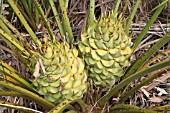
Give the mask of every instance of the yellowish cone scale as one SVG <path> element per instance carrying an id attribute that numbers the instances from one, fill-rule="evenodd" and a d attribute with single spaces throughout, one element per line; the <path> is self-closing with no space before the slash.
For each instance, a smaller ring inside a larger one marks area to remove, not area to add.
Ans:
<path id="1" fill-rule="evenodd" d="M 69 43 L 64 42 L 60 44 L 50 44 L 50 43 L 47 45 L 45 50 L 43 54 L 41 54 L 42 61 L 45 68 L 46 74 L 45 76 L 42 72 L 41 75 L 41 76 L 37 78 L 37 80 L 33 82 L 38 92 L 42 95 L 48 100 L 56 104 L 61 102 L 66 99 L 73 98 L 71 97 L 81 98 L 86 90 L 87 90 L 87 82 L 86 84 L 87 78 L 87 73 L 85 69 L 84 70 L 85 65 L 83 60 L 78 57 L 78 52 L 76 48 L 72 48 L 71 50 L 68 44 Z M 41 69 L 40 73 L 42 71 Z"/>
<path id="2" fill-rule="evenodd" d="M 128 66 L 129 64 L 129 57 L 132 52 L 131 47 L 130 49 L 131 38 L 125 32 L 123 27 L 125 22 L 123 20 L 121 14 L 118 18 L 118 14 L 114 14 L 114 12 L 110 12 L 108 16 L 107 15 L 103 15 L 98 21 L 99 22 L 94 22 L 94 25 L 88 27 L 87 31 L 81 34 L 81 40 L 78 45 L 80 51 L 84 56 L 85 61 L 87 65 L 86 68 L 87 68 L 89 77 L 92 79 L 95 84 L 101 86 L 105 86 L 103 87 L 109 86 L 115 82 L 117 77 L 118 78 L 123 75 L 124 71 L 124 67 Z"/>

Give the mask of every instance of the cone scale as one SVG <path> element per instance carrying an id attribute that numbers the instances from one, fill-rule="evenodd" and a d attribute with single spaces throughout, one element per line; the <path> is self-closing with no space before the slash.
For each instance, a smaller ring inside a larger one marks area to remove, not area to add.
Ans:
<path id="1" fill-rule="evenodd" d="M 87 31 L 83 32 L 81 36 L 81 40 L 78 45 L 81 52 L 82 53 L 86 63 L 87 64 L 86 68 L 88 71 L 89 78 L 93 80 L 93 82 L 97 85 L 107 87 L 114 83 L 118 78 L 122 76 L 124 72 L 124 68 L 129 65 L 129 57 L 132 52 L 131 47 L 130 49 L 131 38 L 125 32 L 123 27 L 124 23 L 121 16 L 118 17 L 117 15 L 112 12 L 107 16 L 105 15 L 101 17 L 98 21 L 99 22 L 94 22 L 94 25 L 88 27 Z"/>
<path id="2" fill-rule="evenodd" d="M 67 99 L 74 97 L 78 98 L 82 98 L 83 94 L 87 89 L 87 82 L 86 84 L 87 77 L 87 73 L 85 69 L 84 68 L 84 61 L 80 58 L 78 56 L 78 52 L 76 48 L 72 48 L 71 50 L 68 44 L 69 43 L 63 42 L 60 44 L 55 44 L 51 43 L 47 45 L 45 50 L 42 53 L 39 58 L 41 58 L 45 71 L 45 73 L 41 68 L 40 73 L 41 74 L 33 83 L 39 93 L 39 94 L 43 95 L 46 99 L 53 103 L 57 104 Z"/>

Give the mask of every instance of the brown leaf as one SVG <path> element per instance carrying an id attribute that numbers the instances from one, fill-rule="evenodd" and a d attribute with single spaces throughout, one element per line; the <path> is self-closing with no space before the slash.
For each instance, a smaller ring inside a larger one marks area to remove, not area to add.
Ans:
<path id="1" fill-rule="evenodd" d="M 144 90 L 149 91 L 158 85 L 162 82 L 163 82 L 169 78 L 170 78 L 170 74 L 161 74 L 164 75 L 158 78 L 156 79 L 158 80 L 155 80 L 144 88 L 146 89 Z"/>
<path id="2" fill-rule="evenodd" d="M 157 97 L 151 97 L 150 100 L 152 102 L 159 103 L 163 101 L 161 98 Z"/>
<path id="3" fill-rule="evenodd" d="M 35 77 L 34 81 L 38 80 L 37 79 L 40 75 L 39 71 L 40 69 L 40 64 L 37 60 L 36 66 L 35 64 L 35 69 L 33 75 Z"/>
<path id="4" fill-rule="evenodd" d="M 157 103 L 159 103 L 163 101 L 162 99 L 153 95 L 153 97 L 151 97 L 149 101 Z"/>
<path id="5" fill-rule="evenodd" d="M 46 73 L 45 68 L 43 64 L 42 59 L 39 59 L 39 63 L 44 74 L 45 76 Z"/>
<path id="6" fill-rule="evenodd" d="M 150 93 L 147 91 L 142 87 L 140 89 L 146 96 L 147 97 L 149 98 Z"/>
<path id="7" fill-rule="evenodd" d="M 154 87 L 158 90 L 156 91 L 159 91 L 158 95 L 161 96 L 164 94 L 167 95 L 168 93 L 163 89 L 158 87 Z"/>

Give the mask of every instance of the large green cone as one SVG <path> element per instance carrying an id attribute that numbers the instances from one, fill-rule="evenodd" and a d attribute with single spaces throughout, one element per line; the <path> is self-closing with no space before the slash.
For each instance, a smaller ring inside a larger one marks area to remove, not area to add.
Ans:
<path id="1" fill-rule="evenodd" d="M 79 42 L 79 50 L 83 53 L 85 61 L 88 66 L 87 65 L 87 69 L 89 72 L 89 76 L 93 81 L 95 84 L 106 87 L 107 86 L 113 85 L 116 80 L 123 75 L 124 71 L 124 68 L 129 65 L 129 57 L 132 52 L 131 47 L 130 49 L 131 38 L 125 32 L 123 28 L 123 23 L 124 23 L 120 15 L 118 18 L 117 14 L 111 13 L 107 16 L 104 15 L 104 16 L 99 19 L 99 21 L 94 23 L 94 25 L 88 27 L 87 31 L 84 32 L 81 36 L 82 41 Z"/>
<path id="2" fill-rule="evenodd" d="M 64 42 L 60 44 L 47 44 L 46 48 L 39 58 L 42 60 L 44 68 L 45 68 L 45 73 L 41 67 L 41 74 L 33 83 L 37 90 L 41 95 L 44 95 L 45 99 L 57 104 L 61 102 L 66 99 L 72 98 L 73 97 L 82 98 L 83 94 L 87 89 L 87 82 L 86 84 L 87 77 L 87 73 L 85 69 L 84 68 L 84 64 L 83 60 L 78 57 L 78 52 L 76 48 L 70 49 L 68 43 Z"/>

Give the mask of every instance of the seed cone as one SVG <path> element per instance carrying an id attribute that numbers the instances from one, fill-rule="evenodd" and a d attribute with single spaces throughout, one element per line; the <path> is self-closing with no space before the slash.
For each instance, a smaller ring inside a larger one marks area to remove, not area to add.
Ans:
<path id="1" fill-rule="evenodd" d="M 83 53 L 85 61 L 87 65 L 87 69 L 89 73 L 89 77 L 92 79 L 95 84 L 101 86 L 105 86 L 103 87 L 109 86 L 114 83 L 117 79 L 118 78 L 122 76 L 124 72 L 124 67 L 128 66 L 129 64 L 129 57 L 132 52 L 131 47 L 130 49 L 131 38 L 125 32 L 123 27 L 124 23 L 121 16 L 118 17 L 115 13 L 111 12 L 108 16 L 105 15 L 100 18 L 98 22 L 96 22 L 91 26 L 88 27 L 87 31 L 86 31 L 81 35 L 81 39 L 82 39 L 79 43 L 79 50 Z"/>
<path id="2" fill-rule="evenodd" d="M 87 81 L 87 73 L 85 69 L 84 68 L 84 64 L 83 60 L 78 57 L 78 52 L 76 48 L 70 49 L 68 43 L 64 42 L 60 44 L 49 44 L 47 45 L 45 50 L 44 51 L 39 57 L 42 61 L 45 71 L 41 68 L 41 76 L 38 77 L 33 83 L 39 93 L 39 94 L 44 95 L 45 99 L 46 99 L 56 104 L 61 102 L 66 99 L 68 99 L 74 97 L 81 98 L 86 90 L 87 88 L 86 79 Z"/>

